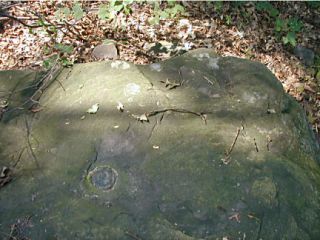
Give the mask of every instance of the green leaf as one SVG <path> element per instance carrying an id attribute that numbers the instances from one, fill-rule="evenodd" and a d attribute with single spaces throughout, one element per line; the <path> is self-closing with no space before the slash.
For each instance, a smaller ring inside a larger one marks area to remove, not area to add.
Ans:
<path id="1" fill-rule="evenodd" d="M 56 61 L 58 57 L 57 55 L 54 55 L 49 58 L 43 61 L 42 66 L 47 69 L 50 69 Z"/>
<path id="2" fill-rule="evenodd" d="M 111 0 L 110 3 L 110 8 L 111 8 L 119 3 L 119 1 L 117 0 Z"/>
<path id="3" fill-rule="evenodd" d="M 104 20 L 108 19 L 110 15 L 109 13 L 108 6 L 106 4 L 102 4 L 99 6 L 98 17 L 99 19 Z"/>
<path id="4" fill-rule="evenodd" d="M 125 4 L 123 9 L 125 14 L 128 15 L 131 13 L 131 8 L 126 6 Z"/>
<path id="5" fill-rule="evenodd" d="M 271 8 L 269 11 L 270 16 L 273 17 L 277 17 L 279 13 L 279 11 L 275 8 Z"/>
<path id="6" fill-rule="evenodd" d="M 54 48 L 64 53 L 65 53 L 69 54 L 73 52 L 74 48 L 73 47 L 69 45 L 65 45 L 60 43 L 57 44 L 56 43 Z"/>
<path id="7" fill-rule="evenodd" d="M 119 12 L 124 8 L 124 5 L 120 4 L 122 5 L 117 5 L 113 6 L 110 10 L 112 11 Z"/>
<path id="8" fill-rule="evenodd" d="M 69 8 L 65 7 L 61 9 L 62 12 L 65 17 L 69 17 L 71 14 L 71 12 Z"/>
<path id="9" fill-rule="evenodd" d="M 226 24 L 229 25 L 232 23 L 232 20 L 230 15 L 226 15 Z"/>
<path id="10" fill-rule="evenodd" d="M 171 6 L 175 5 L 176 1 L 177 0 L 167 0 L 169 6 Z"/>
<path id="11" fill-rule="evenodd" d="M 289 41 L 287 37 L 283 37 L 282 40 L 284 44 L 287 44 Z"/>
<path id="12" fill-rule="evenodd" d="M 185 10 L 183 6 L 179 4 L 175 4 L 174 8 L 177 13 L 180 12 L 178 13 L 183 13 Z"/>
<path id="13" fill-rule="evenodd" d="M 82 8 L 80 3 L 75 3 L 73 7 L 72 6 L 72 11 L 75 19 L 78 20 L 79 20 L 84 16 L 84 12 Z"/>
<path id="14" fill-rule="evenodd" d="M 214 3 L 214 7 L 215 11 L 219 12 L 218 13 L 222 10 L 223 4 L 223 2 L 221 1 L 217 1 Z"/>
<path id="15" fill-rule="evenodd" d="M 296 46 L 296 36 L 294 32 L 288 32 L 286 36 L 284 38 L 283 36 L 283 41 L 285 44 L 289 43 L 293 46 Z"/>
<path id="16" fill-rule="evenodd" d="M 155 25 L 159 24 L 160 20 L 159 15 L 156 15 L 156 16 L 149 18 L 148 21 L 151 25 Z"/>
<path id="17" fill-rule="evenodd" d="M 133 3 L 135 1 L 133 0 L 123 0 L 123 4 L 125 5 L 129 5 Z"/>
<path id="18" fill-rule="evenodd" d="M 63 17 L 63 13 L 60 7 L 59 9 L 55 11 L 54 15 L 57 20 L 61 20 Z"/>
<path id="19" fill-rule="evenodd" d="M 167 11 L 161 11 L 159 15 L 160 18 L 163 19 L 167 19 L 171 16 L 170 15 Z"/>
<path id="20" fill-rule="evenodd" d="M 71 61 L 66 58 L 62 58 L 61 61 L 61 62 L 64 67 L 72 66 L 73 65 L 73 61 Z"/>
<path id="21" fill-rule="evenodd" d="M 301 31 L 301 30 L 303 26 L 302 22 L 297 19 L 298 18 L 292 18 L 294 19 L 289 19 L 288 23 L 290 30 L 294 32 L 298 32 Z"/>
<path id="22" fill-rule="evenodd" d="M 262 11 L 266 11 L 270 16 L 274 17 L 278 16 L 279 12 L 270 2 L 263 1 L 259 2 L 261 1 L 257 2 L 256 2 L 255 6 L 257 10 Z"/>
<path id="23" fill-rule="evenodd" d="M 287 35 L 289 42 L 292 46 L 296 46 L 296 36 L 294 32 L 289 32 Z"/>
<path id="24" fill-rule="evenodd" d="M 277 18 L 275 24 L 275 29 L 278 33 L 279 32 L 284 29 L 285 23 L 285 21 L 279 18 Z"/>

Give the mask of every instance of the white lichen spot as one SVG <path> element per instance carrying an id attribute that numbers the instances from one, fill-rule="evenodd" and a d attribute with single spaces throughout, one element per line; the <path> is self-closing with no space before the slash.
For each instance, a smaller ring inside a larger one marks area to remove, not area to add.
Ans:
<path id="1" fill-rule="evenodd" d="M 251 104 L 256 103 L 257 99 L 255 95 L 251 94 L 247 93 L 249 92 L 244 92 L 242 96 L 242 100 L 243 98 L 244 102 L 251 103 Z"/>
<path id="2" fill-rule="evenodd" d="M 118 61 L 113 61 L 111 64 L 111 68 L 122 69 L 128 69 L 130 68 L 130 64 L 127 63 L 127 62 L 116 60 Z"/>
<path id="3" fill-rule="evenodd" d="M 126 62 L 122 62 L 122 69 L 125 69 L 123 70 L 128 69 L 130 68 L 130 65 Z"/>
<path id="4" fill-rule="evenodd" d="M 127 84 L 124 90 L 125 97 L 126 96 L 130 96 L 139 94 L 141 90 L 141 87 L 138 85 L 134 83 L 130 83 L 128 84 Z"/>
<path id="5" fill-rule="evenodd" d="M 209 53 L 199 53 L 197 54 L 193 54 L 192 57 L 196 58 L 200 61 L 201 61 L 206 58 L 209 59 L 210 59 L 210 57 Z"/>
<path id="6" fill-rule="evenodd" d="M 150 65 L 150 68 L 155 71 L 159 72 L 163 69 L 162 68 L 161 64 L 157 63 L 154 63 Z"/>
<path id="7" fill-rule="evenodd" d="M 111 63 L 111 68 L 115 68 L 118 69 L 120 64 L 121 64 L 121 61 L 115 61 Z"/>
<path id="8" fill-rule="evenodd" d="M 219 58 L 211 58 L 209 57 L 208 67 L 214 70 L 218 70 L 219 69 L 219 65 L 218 64 Z"/>

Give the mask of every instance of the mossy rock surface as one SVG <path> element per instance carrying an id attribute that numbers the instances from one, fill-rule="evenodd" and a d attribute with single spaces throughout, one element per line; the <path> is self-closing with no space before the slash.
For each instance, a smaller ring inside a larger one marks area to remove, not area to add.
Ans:
<path id="1" fill-rule="evenodd" d="M 252 61 L 230 57 L 219 57 L 210 50 L 198 49 L 166 61 L 144 66 L 118 61 L 78 64 L 61 72 L 55 81 L 50 84 L 40 98 L 42 109 L 33 113 L 28 110 L 28 100 L 36 90 L 35 84 L 42 74 L 22 71 L 10 71 L 0 72 L 0 98 L 9 102 L 0 122 L 0 166 L 14 167 L 14 180 L 0 189 L 0 238 L 7 238 L 12 224 L 18 224 L 13 237 L 27 237 L 34 239 L 213 239 L 320 239 L 320 193 L 319 149 L 302 109 L 295 101 L 284 92 L 280 83 L 264 65 Z M 86 113 L 88 109 L 98 103 L 99 107 L 94 114 Z"/>

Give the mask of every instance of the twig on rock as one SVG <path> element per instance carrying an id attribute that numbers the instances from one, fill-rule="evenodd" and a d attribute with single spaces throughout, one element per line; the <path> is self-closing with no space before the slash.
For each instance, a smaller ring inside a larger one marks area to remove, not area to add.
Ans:
<path id="1" fill-rule="evenodd" d="M 38 162 L 38 160 L 33 150 L 32 145 L 30 141 L 30 129 L 26 116 L 25 118 L 25 122 L 27 134 L 27 141 L 28 145 L 31 155 L 33 158 L 36 164 L 37 168 L 40 168 L 40 166 Z"/>
<path id="2" fill-rule="evenodd" d="M 230 162 L 230 156 L 233 150 L 239 136 L 240 132 L 241 129 L 239 128 L 237 128 L 237 132 L 233 142 L 230 147 L 228 151 L 225 152 L 225 158 L 222 159 L 222 162 L 225 164 L 229 164 Z"/>

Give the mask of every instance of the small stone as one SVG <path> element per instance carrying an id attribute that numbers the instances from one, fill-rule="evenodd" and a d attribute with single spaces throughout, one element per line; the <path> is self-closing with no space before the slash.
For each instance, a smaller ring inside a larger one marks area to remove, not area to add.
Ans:
<path id="1" fill-rule="evenodd" d="M 96 59 L 101 60 L 106 59 L 110 59 L 114 60 L 118 59 L 118 54 L 117 49 L 115 45 L 116 44 L 110 43 L 108 44 L 102 44 L 95 47 L 92 53 L 92 56 Z"/>
<path id="2" fill-rule="evenodd" d="M 313 51 L 310 49 L 304 47 L 300 45 L 298 45 L 294 50 L 294 54 L 307 66 L 312 66 L 314 63 L 314 59 L 315 55 Z"/>

